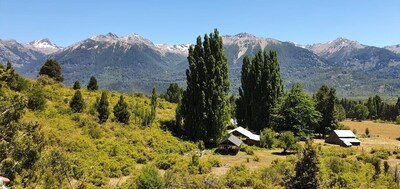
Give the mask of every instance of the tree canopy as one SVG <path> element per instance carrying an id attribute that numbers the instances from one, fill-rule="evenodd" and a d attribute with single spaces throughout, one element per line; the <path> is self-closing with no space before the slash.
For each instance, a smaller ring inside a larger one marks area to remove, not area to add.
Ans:
<path id="1" fill-rule="evenodd" d="M 277 110 L 276 129 L 281 131 L 282 130 L 291 131 L 299 136 L 306 136 L 312 134 L 317 126 L 320 120 L 321 116 L 319 112 L 315 110 L 315 103 L 304 91 L 300 83 L 295 83 L 291 89 L 285 96 L 282 102 L 279 106 Z"/>
<path id="2" fill-rule="evenodd" d="M 228 65 L 226 56 L 224 52 L 222 39 L 217 29 L 214 32 L 204 36 L 204 42 L 199 35 L 197 39 L 196 45 L 189 48 L 189 53 L 188 57 L 189 67 L 186 72 L 187 80 L 187 87 L 184 93 L 177 118 L 182 118 L 182 123 L 188 137 L 193 140 L 203 140 L 207 146 L 211 146 L 215 145 L 224 133 L 225 127 L 228 123 L 230 116 L 230 112 L 228 96 L 229 88 Z"/>
<path id="3" fill-rule="evenodd" d="M 239 89 L 239 97 L 236 102 L 237 108 L 236 116 L 239 125 L 247 127 L 252 130 L 259 132 L 267 127 L 271 127 L 272 115 L 275 108 L 283 94 L 283 87 L 277 55 L 276 51 L 270 50 L 268 54 L 265 50 L 260 50 L 251 61 L 248 56 L 244 56 L 241 74 L 241 81 L 242 85 Z"/>
<path id="4" fill-rule="evenodd" d="M 41 68 L 39 72 L 39 75 L 46 75 L 51 78 L 55 80 L 55 81 L 62 82 L 64 81 L 64 78 L 62 72 L 61 65 L 56 61 L 52 59 L 47 59 L 44 64 Z"/>
<path id="5" fill-rule="evenodd" d="M 96 78 L 93 76 L 92 75 L 87 86 L 87 89 L 91 91 L 93 91 L 98 90 L 98 86 Z"/>

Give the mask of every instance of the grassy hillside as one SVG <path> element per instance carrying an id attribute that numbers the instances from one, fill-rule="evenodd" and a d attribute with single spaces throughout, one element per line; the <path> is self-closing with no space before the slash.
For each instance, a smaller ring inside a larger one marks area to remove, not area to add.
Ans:
<path id="1" fill-rule="evenodd" d="M 43 91 L 47 103 L 43 110 L 31 110 L 25 107 L 20 121 L 0 126 L 0 137 L 15 126 L 15 140 L 9 144 L 5 138 L 0 138 L 0 150 L 6 149 L 14 151 L 6 156 L 0 156 L 0 175 L 6 176 L 14 175 L 11 188 L 140 188 L 139 180 L 146 179 L 156 183 L 158 177 L 162 187 L 171 188 L 284 188 L 286 184 L 295 173 L 294 168 L 300 154 L 282 155 L 280 149 L 269 150 L 256 147 L 242 146 L 241 152 L 235 156 L 226 156 L 215 154 L 213 149 L 206 149 L 201 157 L 196 156 L 197 144 L 177 138 L 163 127 L 163 122 L 173 120 L 176 106 L 158 98 L 156 121 L 150 126 L 142 126 L 140 118 L 143 113 L 150 110 L 150 98 L 140 95 L 124 94 L 113 91 L 108 91 L 111 110 L 123 94 L 132 114 L 129 124 L 123 124 L 115 121 L 112 113 L 107 122 L 99 125 L 95 105 L 96 99 L 100 97 L 102 91 L 89 91 L 81 89 L 86 106 L 82 113 L 73 113 L 68 104 L 74 93 L 74 89 L 57 84 L 45 84 L 41 82 L 26 80 L 0 68 L 0 80 L 1 114 L 14 102 L 14 96 L 20 96 L 25 103 L 35 88 Z M 318 151 L 321 188 L 394 188 L 395 184 L 393 178 L 394 162 L 386 173 L 382 167 L 385 157 L 380 157 L 368 150 L 360 150 L 329 145 L 317 141 L 315 145 Z M 24 161 L 24 157 L 37 153 L 31 161 Z M 389 160 L 395 159 L 394 151 L 390 151 Z M 151 174 L 147 171 L 155 167 L 157 172 Z M 375 161 L 379 161 L 379 173 L 376 169 Z M 36 146 L 31 141 L 38 141 L 41 147 Z M 6 118 L 0 117 L 1 124 Z M 40 125 L 36 130 L 32 125 Z M 19 166 L 20 161 L 27 165 Z M 38 149 L 34 153 L 29 149 Z M 38 135 L 31 136 L 33 132 Z"/>

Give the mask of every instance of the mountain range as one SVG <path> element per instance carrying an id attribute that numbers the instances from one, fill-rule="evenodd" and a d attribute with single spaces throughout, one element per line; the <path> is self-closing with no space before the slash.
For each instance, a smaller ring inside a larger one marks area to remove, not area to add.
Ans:
<path id="1" fill-rule="evenodd" d="M 60 47 L 47 39 L 37 40 L 24 45 L 14 40 L 0 40 L 0 62 L 4 64 L 10 60 L 18 72 L 27 77 L 35 78 L 41 66 L 47 58 L 52 58 L 58 61 L 62 67 L 66 85 L 71 85 L 75 80 L 79 80 L 85 85 L 93 74 L 98 79 L 100 87 L 127 92 L 143 91 L 149 93 L 154 85 L 163 93 L 171 82 L 178 82 L 183 86 L 185 82 L 185 71 L 187 67 L 187 55 L 190 44 L 176 45 L 156 44 L 136 34 L 121 37 L 114 34 L 109 33 L 105 35 L 98 35 L 75 43 L 66 47 Z M 302 45 L 291 42 L 286 42 L 269 38 L 257 37 L 247 33 L 238 33 L 240 34 L 223 36 L 224 48 L 228 60 L 232 92 L 236 93 L 240 83 L 240 76 L 242 61 L 245 55 L 253 56 L 260 49 L 273 49 L 277 51 L 285 88 L 289 88 L 294 82 L 302 82 L 305 89 L 311 92 L 315 91 L 321 84 L 326 84 L 337 89 L 338 94 L 342 96 L 364 96 L 376 94 L 391 95 L 397 95 L 400 91 L 400 45 L 387 46 L 382 48 L 370 46 L 344 38 L 338 38 L 330 42 L 307 45 Z"/>

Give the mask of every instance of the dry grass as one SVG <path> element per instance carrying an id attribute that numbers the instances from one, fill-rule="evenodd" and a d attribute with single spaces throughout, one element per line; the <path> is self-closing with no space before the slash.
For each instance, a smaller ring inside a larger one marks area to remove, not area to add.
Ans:
<path id="1" fill-rule="evenodd" d="M 209 154 L 205 154 L 202 158 L 206 159 L 211 156 L 214 158 L 218 159 L 221 163 L 221 167 L 217 167 L 212 169 L 212 173 L 216 175 L 220 176 L 226 173 L 229 168 L 233 165 L 238 164 L 243 164 L 247 166 L 250 170 L 255 170 L 261 167 L 269 166 L 271 162 L 276 159 L 280 158 L 284 158 L 288 157 L 284 155 L 279 155 L 279 153 L 283 151 L 279 149 L 273 150 L 259 149 L 254 151 L 254 155 L 248 155 L 244 152 L 240 152 L 236 155 L 227 155 Z M 254 157 L 258 156 L 259 160 L 255 162 Z"/>
<path id="2" fill-rule="evenodd" d="M 395 139 L 400 136 L 400 125 L 397 125 L 389 123 L 383 123 L 368 121 L 356 122 L 358 121 L 351 121 L 347 120 L 343 122 L 340 122 L 345 125 L 350 127 L 351 129 L 355 129 L 357 130 L 357 134 L 360 135 L 365 133 L 366 128 L 368 128 L 372 137 L 376 137 L 390 139 Z"/>
<path id="3" fill-rule="evenodd" d="M 378 149 L 383 148 L 393 150 L 398 150 L 400 147 L 400 141 L 396 140 L 396 138 L 400 137 L 400 125 L 397 125 L 389 123 L 382 123 L 370 121 L 366 121 L 360 122 L 345 120 L 347 121 L 341 122 L 341 123 L 349 127 L 353 130 L 355 129 L 359 138 L 361 142 L 361 146 L 356 147 L 359 151 L 369 153 L 372 148 Z M 389 164 L 394 165 L 400 163 L 400 159 L 396 159 L 395 155 L 391 155 L 388 160 Z M 366 128 L 368 128 L 370 132 L 370 137 L 361 137 L 365 132 Z"/>
<path id="4" fill-rule="evenodd" d="M 371 148 L 377 148 L 398 149 L 400 146 L 400 141 L 396 140 L 397 137 L 400 137 L 400 126 L 398 125 L 387 123 L 381 123 L 369 121 L 358 122 L 352 121 L 345 121 L 341 123 L 349 127 L 353 130 L 355 129 L 357 131 L 356 133 L 362 143 L 360 147 L 364 150 L 368 150 Z M 362 137 L 365 133 L 366 128 L 368 128 L 370 132 L 370 137 Z"/>

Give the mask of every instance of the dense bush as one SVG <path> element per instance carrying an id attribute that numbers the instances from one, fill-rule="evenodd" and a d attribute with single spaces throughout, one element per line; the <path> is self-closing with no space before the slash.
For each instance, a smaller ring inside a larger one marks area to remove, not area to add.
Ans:
<path id="1" fill-rule="evenodd" d="M 252 186 L 253 182 L 253 178 L 252 174 L 248 168 L 245 165 L 241 164 L 239 165 L 233 165 L 228 171 L 225 176 L 225 185 L 229 187 L 230 188 L 248 187 Z"/>
<path id="2" fill-rule="evenodd" d="M 46 104 L 46 99 L 44 94 L 41 88 L 37 86 L 36 86 L 31 93 L 28 98 L 28 108 L 32 110 L 42 110 L 45 108 Z"/>
<path id="3" fill-rule="evenodd" d="M 151 165 L 147 165 L 143 167 L 136 180 L 136 187 L 139 189 L 160 189 L 165 188 L 165 184 L 164 181 L 156 167 Z"/>

